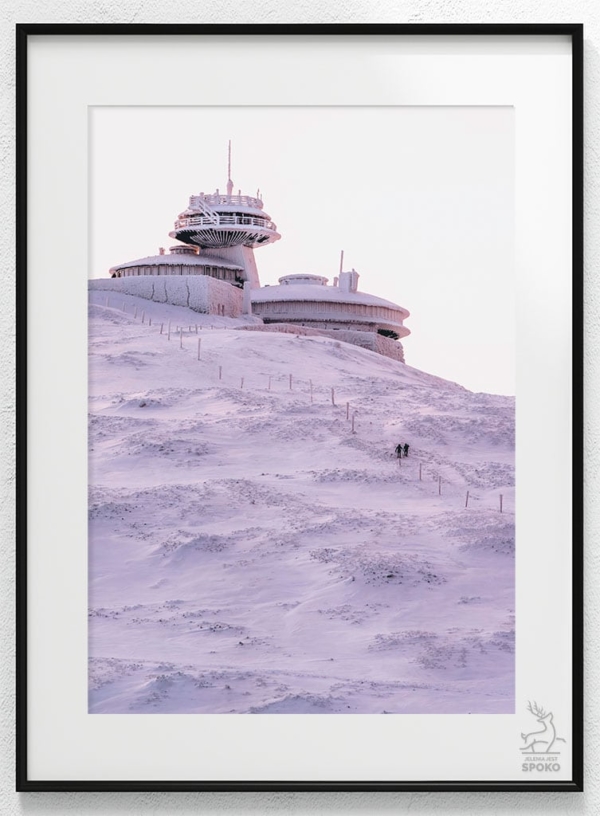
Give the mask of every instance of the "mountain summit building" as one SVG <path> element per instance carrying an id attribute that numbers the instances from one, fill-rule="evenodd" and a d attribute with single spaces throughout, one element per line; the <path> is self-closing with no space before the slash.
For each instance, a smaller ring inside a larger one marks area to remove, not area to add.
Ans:
<path id="1" fill-rule="evenodd" d="M 290 331 L 325 334 L 404 361 L 403 348 L 399 340 L 411 334 L 403 321 L 410 316 L 408 310 L 394 303 L 358 290 L 359 273 L 354 270 L 344 271 L 342 251 L 339 273 L 330 286 L 326 277 L 309 274 L 288 274 L 279 278 L 279 285 L 261 287 L 254 253 L 255 249 L 275 242 L 281 237 L 275 224 L 264 210 L 259 191 L 255 197 L 233 192 L 234 186 L 231 177 L 231 143 L 229 143 L 227 192 L 201 193 L 190 196 L 187 208 L 180 213 L 169 236 L 179 242 L 166 253 L 164 247 L 155 255 L 115 265 L 108 271 L 112 280 L 100 288 L 114 288 L 126 293 L 187 306 L 200 312 L 232 317 L 251 314 L 276 331 L 277 325 Z M 161 276 L 160 285 L 153 284 L 150 288 L 134 279 Z M 180 303 L 182 278 L 186 279 L 186 301 Z"/>

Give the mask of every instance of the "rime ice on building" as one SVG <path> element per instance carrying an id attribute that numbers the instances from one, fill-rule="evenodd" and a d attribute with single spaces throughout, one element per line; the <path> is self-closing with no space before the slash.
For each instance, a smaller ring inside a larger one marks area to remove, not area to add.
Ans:
<path id="1" fill-rule="evenodd" d="M 160 254 L 116 265 L 109 270 L 112 277 L 121 278 L 144 275 L 168 276 L 207 275 L 222 280 L 239 287 L 243 286 L 242 266 L 208 254 L 199 255 L 199 247 L 178 245 L 170 248 L 170 254 L 165 253 L 164 247 L 159 249 Z"/>
<path id="2" fill-rule="evenodd" d="M 200 248 L 201 253 L 207 250 L 223 259 L 239 265 L 242 269 L 242 280 L 249 283 L 251 288 L 258 288 L 260 284 L 253 249 L 277 241 L 280 237 L 277 228 L 263 208 L 263 203 L 259 196 L 253 197 L 241 194 L 233 195 L 233 183 L 231 179 L 231 142 L 229 144 L 227 193 L 222 195 L 218 189 L 212 194 L 201 193 L 190 197 L 187 209 L 180 214 L 169 237 Z"/>
<path id="3" fill-rule="evenodd" d="M 333 286 L 329 286 L 327 278 L 314 275 L 289 275 L 279 278 L 279 286 L 265 287 L 252 292 L 252 311 L 266 323 L 282 322 L 325 330 L 350 330 L 368 332 L 375 332 L 396 338 L 407 336 L 410 332 L 402 323 L 409 316 L 409 312 L 393 303 L 358 290 L 358 273 L 353 270 L 349 272 L 342 272 L 334 280 Z"/>
<path id="4" fill-rule="evenodd" d="M 330 286 L 326 277 L 309 274 L 290 274 L 279 278 L 279 285 L 261 287 L 253 249 L 278 241 L 281 237 L 275 224 L 264 210 L 259 191 L 255 197 L 244 195 L 239 190 L 234 196 L 231 175 L 231 142 L 228 157 L 228 179 L 225 192 L 202 193 L 190 196 L 187 208 L 180 213 L 169 235 L 182 243 L 170 249 L 169 255 L 162 248 L 157 255 L 117 265 L 108 271 L 112 278 L 129 278 L 133 276 L 205 276 L 244 289 L 244 298 L 232 299 L 229 314 L 239 302 L 239 312 L 251 313 L 262 319 L 265 324 L 285 324 L 304 327 L 336 336 L 345 341 L 357 344 L 400 360 L 404 359 L 401 343 L 394 342 L 411 333 L 403 324 L 410 312 L 396 304 L 358 290 L 359 273 L 354 270 L 344 272 L 342 252 L 339 274 Z M 212 295 L 212 299 L 202 310 L 212 312 L 212 303 L 224 298 Z M 226 314 L 221 304 L 218 313 Z M 212 291 L 207 287 L 207 299 Z"/>
<path id="5" fill-rule="evenodd" d="M 231 144 L 229 144 L 228 178 L 226 195 L 217 190 L 213 193 L 202 193 L 190 196 L 187 208 L 180 213 L 169 236 L 183 243 L 171 248 L 169 256 L 162 249 L 158 255 L 114 266 L 109 273 L 114 277 L 123 277 L 139 275 L 205 275 L 242 287 L 247 281 L 251 288 L 258 288 L 260 284 L 253 249 L 278 240 L 280 236 L 275 225 L 264 211 L 262 199 L 240 194 L 234 195 L 231 177 Z"/>

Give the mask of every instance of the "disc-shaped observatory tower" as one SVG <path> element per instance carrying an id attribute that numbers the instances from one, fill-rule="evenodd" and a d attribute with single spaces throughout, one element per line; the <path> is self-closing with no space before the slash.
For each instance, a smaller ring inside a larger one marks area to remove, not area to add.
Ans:
<path id="1" fill-rule="evenodd" d="M 199 247 L 201 255 L 203 250 L 209 250 L 211 255 L 235 263 L 243 268 L 242 279 L 249 282 L 252 290 L 260 285 L 253 249 L 276 241 L 281 237 L 275 225 L 263 208 L 263 203 L 258 190 L 256 197 L 242 195 L 239 189 L 237 195 L 233 194 L 233 183 L 231 179 L 231 142 L 229 142 L 227 192 L 223 195 L 218 189 L 213 193 L 202 193 L 190 196 L 188 207 L 178 217 L 170 236 L 184 243 Z"/>

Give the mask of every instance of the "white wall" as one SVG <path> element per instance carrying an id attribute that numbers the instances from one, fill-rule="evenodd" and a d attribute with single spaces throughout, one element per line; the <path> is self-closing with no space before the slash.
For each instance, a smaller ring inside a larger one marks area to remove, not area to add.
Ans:
<path id="1" fill-rule="evenodd" d="M 88 281 L 89 289 L 120 292 L 124 294 L 133 295 L 155 301 L 180 306 L 186 306 L 197 312 L 207 314 L 223 314 L 228 317 L 239 317 L 242 312 L 243 290 L 208 276 L 194 275 L 192 276 L 150 276 L 98 279 Z M 224 312 L 220 312 L 220 306 L 224 306 Z"/>
<path id="2" fill-rule="evenodd" d="M 266 0 L 251 5 L 241 0 L 198 1 L 194 0 L 65 0 L 60 4 L 46 0 L 4 0 L 0 21 L 0 208 L 0 248 L 2 282 L 0 286 L 1 365 L 0 394 L 2 453 L 0 460 L 0 515 L 2 542 L 0 569 L 0 761 L 0 814 L 29 816 L 154 814 L 158 816 L 233 814 L 303 814 L 307 816 L 371 814 L 438 814 L 496 816 L 519 813 L 559 816 L 600 813 L 600 699 L 596 691 L 600 686 L 600 545 L 600 255 L 600 97 L 600 4 L 595 0 L 355 0 L 298 0 L 295 4 Z M 215 22 L 492 23 L 538 23 L 581 22 L 586 23 L 586 192 L 587 196 L 586 285 L 586 398 L 587 402 L 586 445 L 587 514 L 586 598 L 587 684 L 586 716 L 587 790 L 585 794 L 318 794 L 20 794 L 14 794 L 13 699 L 14 604 L 13 561 L 14 431 L 14 293 L 14 24 L 18 22 L 120 23 L 163 22 Z"/>

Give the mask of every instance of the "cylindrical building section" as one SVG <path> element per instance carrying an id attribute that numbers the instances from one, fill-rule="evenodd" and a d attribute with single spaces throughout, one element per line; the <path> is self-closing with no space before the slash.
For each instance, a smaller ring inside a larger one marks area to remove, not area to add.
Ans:
<path id="1" fill-rule="evenodd" d="M 170 248 L 170 253 L 166 254 L 162 248 L 157 255 L 131 261 L 113 266 L 109 271 L 111 277 L 118 278 L 145 275 L 156 276 L 165 276 L 206 275 L 229 283 L 242 289 L 244 280 L 242 266 L 231 261 L 200 252 L 198 247 L 181 244 Z"/>
<path id="2" fill-rule="evenodd" d="M 404 320 L 409 317 L 409 311 L 389 301 L 357 290 L 358 272 L 340 274 L 342 286 L 327 286 L 327 278 L 310 275 L 291 275 L 280 278 L 278 286 L 267 286 L 252 292 L 252 312 L 266 323 L 286 323 L 327 330 L 352 330 L 374 332 L 397 340 L 410 334 L 410 330 L 404 326 Z"/>

